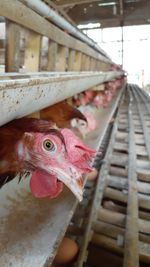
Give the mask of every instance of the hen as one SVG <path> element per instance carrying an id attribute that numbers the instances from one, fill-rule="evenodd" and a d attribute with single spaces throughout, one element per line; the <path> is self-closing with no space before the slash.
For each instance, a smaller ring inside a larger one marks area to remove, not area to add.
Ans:
<path id="1" fill-rule="evenodd" d="M 55 198 L 62 190 L 63 186 L 62 182 L 67 185 L 80 201 L 82 200 L 83 182 L 81 178 L 82 174 L 91 171 L 90 163 L 89 162 L 95 154 L 95 151 L 90 149 L 82 144 L 82 143 L 70 129 L 58 129 L 51 123 L 47 121 L 30 118 L 23 118 L 18 120 L 15 120 L 5 125 L 0 128 L 0 138 L 1 142 L 0 149 L 0 186 L 2 186 L 13 178 L 19 173 L 21 178 L 25 172 L 31 172 L 30 187 L 31 191 L 35 197 L 43 198 L 44 197 Z"/>
<path id="2" fill-rule="evenodd" d="M 97 124 L 94 114 L 94 110 L 92 106 L 91 105 L 87 105 L 85 106 L 80 106 L 78 109 L 83 113 L 87 120 L 87 122 L 83 122 L 83 120 L 77 119 L 72 120 L 72 127 L 78 130 L 81 134 L 83 138 L 85 138 L 87 134 L 96 129 L 97 125 Z"/>
<path id="3" fill-rule="evenodd" d="M 57 124 L 57 126 L 62 128 L 65 127 L 69 127 L 70 125 L 70 121 L 75 118 L 82 119 L 80 120 L 86 121 L 86 117 L 77 109 L 68 104 L 66 101 L 63 101 L 56 104 L 46 108 L 40 111 L 40 118 L 45 120 L 49 120 Z"/>

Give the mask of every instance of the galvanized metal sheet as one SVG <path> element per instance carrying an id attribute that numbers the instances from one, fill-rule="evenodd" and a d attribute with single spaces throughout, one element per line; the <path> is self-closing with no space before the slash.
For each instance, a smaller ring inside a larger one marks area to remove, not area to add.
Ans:
<path id="1" fill-rule="evenodd" d="M 85 72 L 81 73 L 77 72 L 67 73 L 49 73 L 37 74 L 38 73 L 18 75 L 15 72 L 14 75 L 10 74 L 0 76 L 0 107 L 1 105 L 0 114 L 0 126 L 16 118 L 19 118 L 34 112 L 63 100 L 85 90 L 93 87 L 106 81 L 108 81 L 123 74 L 123 72 Z"/>
<path id="2" fill-rule="evenodd" d="M 30 266 L 34 267 L 41 266 L 45 266 L 46 263 L 50 264 L 52 262 L 58 246 L 62 238 L 72 216 L 76 205 L 76 200 L 72 193 L 66 189 L 56 200 L 41 199 L 37 199 L 32 196 L 28 189 L 28 177 L 24 181 L 19 184 L 17 183 L 17 179 L 9 183 L 1 189 L 0 196 L 0 247 L 0 266 L 25 267 Z"/>

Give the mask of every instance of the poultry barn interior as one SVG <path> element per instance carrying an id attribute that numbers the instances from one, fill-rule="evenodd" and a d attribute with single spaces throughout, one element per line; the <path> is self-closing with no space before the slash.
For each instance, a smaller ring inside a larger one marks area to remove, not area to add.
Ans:
<path id="1" fill-rule="evenodd" d="M 0 1 L 0 123 L 0 226 L 0 267 L 108 267 L 150 267 L 150 115 L 150 89 L 149 56 L 150 30 L 150 1 L 145 0 L 11 0 Z"/>

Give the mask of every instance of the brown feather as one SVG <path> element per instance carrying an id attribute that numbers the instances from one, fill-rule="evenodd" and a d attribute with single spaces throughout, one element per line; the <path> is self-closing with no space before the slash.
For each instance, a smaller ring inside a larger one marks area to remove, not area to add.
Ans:
<path id="1" fill-rule="evenodd" d="M 24 171 L 22 168 L 21 164 L 18 164 L 18 160 L 17 156 L 15 152 L 15 147 L 17 142 L 22 139 L 25 132 L 39 132 L 55 134 L 59 136 L 63 143 L 65 143 L 64 140 L 63 136 L 58 130 L 53 127 L 55 125 L 51 122 L 32 118 L 22 118 L 20 119 L 11 121 L 11 122 L 4 125 L 4 126 L 0 127 L 0 187 L 7 182 L 11 180 L 15 177 L 17 173 L 24 173 Z"/>
<path id="2" fill-rule="evenodd" d="M 77 109 L 68 104 L 66 101 L 62 101 L 52 106 L 46 108 L 42 110 L 41 109 L 40 115 L 41 119 L 44 119 L 52 121 L 58 125 L 56 126 L 63 128 L 69 126 L 70 122 L 70 120 L 74 118 L 78 118 L 82 120 L 87 121 L 85 116 Z"/>

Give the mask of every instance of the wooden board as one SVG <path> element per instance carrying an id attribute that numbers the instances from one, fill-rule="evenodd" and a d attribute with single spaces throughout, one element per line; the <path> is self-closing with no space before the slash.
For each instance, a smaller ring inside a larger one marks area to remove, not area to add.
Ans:
<path id="1" fill-rule="evenodd" d="M 30 31 L 27 36 L 26 40 L 25 57 L 24 65 L 25 71 L 26 72 L 30 71 L 31 72 L 39 71 L 40 54 L 41 42 L 41 35 L 35 33 Z"/>
<path id="2" fill-rule="evenodd" d="M 19 60 L 20 54 L 20 29 L 19 25 L 8 20 L 6 20 L 6 44 L 5 61 L 5 71 L 8 72 L 15 72 L 19 71 L 20 59 Z"/>
<path id="3" fill-rule="evenodd" d="M 71 36 L 64 31 L 60 29 L 32 10 L 17 0 L 13 0 L 13 2 L 10 0 L 0 0 L 0 16 L 3 16 L 19 24 L 28 29 L 35 31 L 35 32 L 40 34 L 46 36 L 57 43 L 76 50 L 81 51 L 81 52 L 98 59 L 108 63 L 112 62 L 107 58 L 97 52 L 86 44 Z"/>

